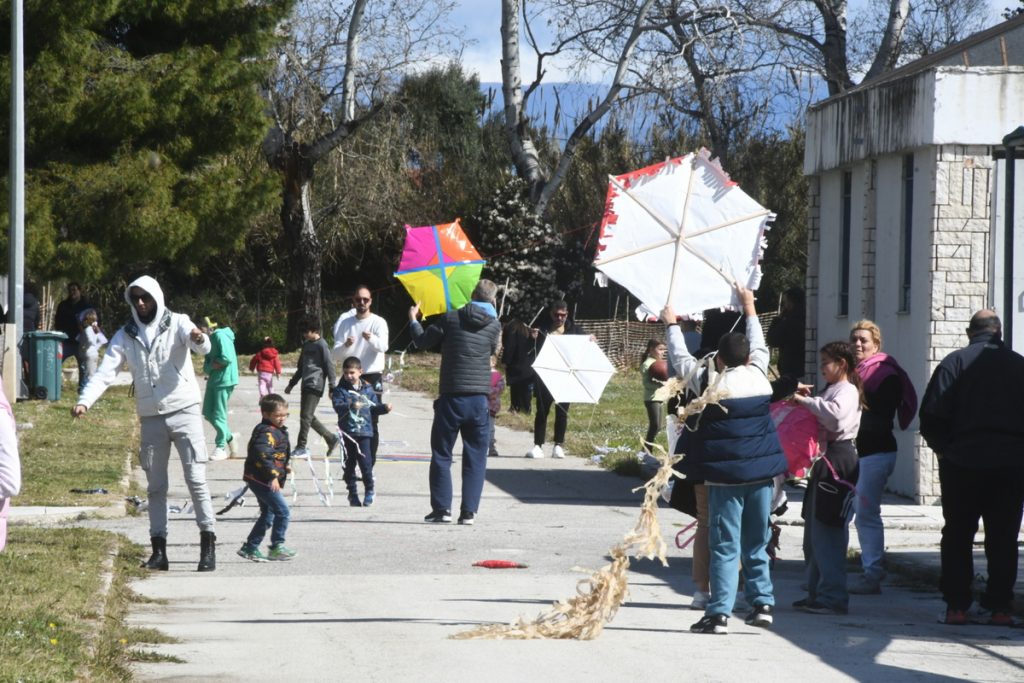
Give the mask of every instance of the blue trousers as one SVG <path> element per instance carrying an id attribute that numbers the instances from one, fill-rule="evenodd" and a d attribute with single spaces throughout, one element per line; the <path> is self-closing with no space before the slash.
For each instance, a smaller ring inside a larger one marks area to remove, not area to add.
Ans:
<path id="1" fill-rule="evenodd" d="M 254 525 L 247 539 L 247 544 L 252 548 L 259 548 L 263 541 L 267 530 L 271 530 L 271 545 L 278 545 L 284 543 L 290 519 L 290 512 L 287 500 L 281 491 L 273 492 L 268 485 L 258 482 L 249 482 L 249 487 L 259 503 L 260 515 Z"/>
<path id="2" fill-rule="evenodd" d="M 823 524 L 812 512 L 805 521 L 803 544 L 809 600 L 835 609 L 844 610 L 848 609 L 849 596 L 847 589 L 846 556 L 849 538 L 849 529 L 847 524 L 840 527 Z M 807 495 L 815 496 L 814 487 L 809 485 Z M 811 510 L 815 509 L 811 501 Z"/>
<path id="3" fill-rule="evenodd" d="M 861 549 L 861 557 L 865 580 L 877 582 L 881 581 L 885 573 L 883 566 L 884 550 L 884 527 L 881 515 L 880 505 L 885 484 L 894 469 L 897 452 L 873 454 L 859 457 L 859 474 L 857 482 L 857 495 L 855 499 L 855 524 Z"/>
<path id="4" fill-rule="evenodd" d="M 357 493 L 357 482 L 355 474 L 356 467 L 358 466 L 366 492 L 374 491 L 374 485 L 372 451 L 372 436 L 353 436 L 347 434 L 343 436 L 346 450 L 346 457 L 344 465 L 343 477 L 349 493 Z"/>
<path id="5" fill-rule="evenodd" d="M 463 443 L 461 511 L 477 513 L 485 479 L 490 431 L 487 394 L 462 395 L 456 394 L 442 394 L 434 403 L 434 416 L 431 433 L 431 459 L 429 474 L 431 505 L 433 510 L 452 510 L 453 489 L 451 475 L 452 453 L 457 436 L 461 433 Z"/>
<path id="6" fill-rule="evenodd" d="M 773 587 L 770 576 L 767 546 L 770 536 L 768 524 L 772 494 L 772 481 L 737 485 L 708 485 L 710 568 L 711 599 L 705 610 L 706 615 L 730 615 L 733 609 L 739 578 L 736 568 L 739 561 L 744 581 L 744 591 L 746 599 L 750 605 L 775 605 Z"/>

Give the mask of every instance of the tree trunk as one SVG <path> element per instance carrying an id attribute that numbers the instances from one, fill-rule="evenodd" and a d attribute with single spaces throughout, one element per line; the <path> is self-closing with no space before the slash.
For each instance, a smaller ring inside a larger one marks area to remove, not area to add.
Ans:
<path id="1" fill-rule="evenodd" d="M 287 280 L 287 340 L 293 344 L 300 344 L 305 330 L 301 329 L 304 320 L 309 317 L 319 324 L 322 313 L 321 290 L 321 275 L 323 260 L 322 248 L 313 223 L 310 208 L 310 188 L 313 174 L 314 162 L 308 156 L 306 146 L 292 142 L 285 153 L 283 172 L 284 187 L 281 220 L 289 273 Z"/>

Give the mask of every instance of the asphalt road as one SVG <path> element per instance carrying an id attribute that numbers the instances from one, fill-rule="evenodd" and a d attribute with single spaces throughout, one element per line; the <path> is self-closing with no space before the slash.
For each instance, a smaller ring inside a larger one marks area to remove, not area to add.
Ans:
<path id="1" fill-rule="evenodd" d="M 333 506 L 323 506 L 313 491 L 306 463 L 297 463 L 299 497 L 294 505 L 287 545 L 299 552 L 293 562 L 251 563 L 235 555 L 256 517 L 252 503 L 218 518 L 218 571 L 197 574 L 198 533 L 191 515 L 172 514 L 168 550 L 172 567 L 134 585 L 148 599 L 130 614 L 132 624 L 157 628 L 179 641 L 150 649 L 185 661 L 137 664 L 137 678 L 148 681 L 443 681 L 447 682 L 668 680 L 727 681 L 843 680 L 884 681 L 1024 681 L 1024 630 L 983 626 L 949 627 L 936 623 L 944 607 L 936 592 L 887 583 L 881 596 L 853 596 L 848 616 L 811 616 L 788 607 L 802 595 L 801 526 L 787 526 L 774 576 L 778 609 L 772 630 L 744 626 L 742 617 L 731 618 L 729 636 L 695 635 L 687 629 L 701 614 L 688 609 L 691 592 L 689 550 L 670 549 L 670 567 L 635 559 L 630 572 L 629 599 L 599 638 L 591 641 L 462 641 L 449 636 L 477 625 L 535 616 L 556 600 L 573 596 L 579 580 L 608 561 L 607 552 L 635 524 L 641 495 L 630 490 L 641 482 L 603 471 L 584 458 L 530 460 L 520 457 L 531 445 L 530 435 L 499 429 L 498 448 L 506 457 L 492 458 L 476 526 L 423 524 L 429 508 L 427 477 L 431 404 L 425 396 L 394 390 L 395 412 L 381 419 L 383 442 L 377 468 L 377 503 L 371 508 L 349 508 L 342 483 L 336 482 Z M 230 422 L 245 440 L 257 419 L 255 378 L 245 376 L 232 398 Z M 903 554 L 933 563 L 938 531 L 928 523 L 890 534 L 890 544 L 906 544 Z M 208 475 L 217 503 L 241 482 L 241 460 L 212 463 Z M 92 522 L 148 545 L 145 516 Z M 664 507 L 659 518 L 669 545 L 688 518 Z M 486 559 L 509 559 L 528 565 L 528 569 L 483 569 L 472 565 Z M 179 470 L 172 467 L 172 501 L 187 499 Z M 570 429 L 586 424 L 586 406 L 570 416 Z M 319 408 L 325 424 L 333 415 L 326 399 Z M 323 456 L 324 444 L 311 433 L 314 454 Z M 289 423 L 297 430 L 297 398 Z M 901 507 L 909 518 L 918 514 L 909 506 Z"/>

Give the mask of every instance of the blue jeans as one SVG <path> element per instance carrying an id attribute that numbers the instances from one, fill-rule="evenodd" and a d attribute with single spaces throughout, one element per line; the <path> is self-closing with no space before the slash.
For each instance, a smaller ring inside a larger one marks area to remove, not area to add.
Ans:
<path id="1" fill-rule="evenodd" d="M 897 452 L 888 452 L 859 457 L 859 477 L 857 483 L 857 495 L 855 499 L 855 516 L 854 520 L 861 549 L 861 558 L 865 579 L 876 582 L 881 581 L 884 575 L 884 570 L 882 565 L 884 554 L 884 527 L 882 522 L 880 505 L 885 483 L 894 470 Z"/>
<path id="2" fill-rule="evenodd" d="M 772 493 L 772 481 L 737 485 L 708 485 L 710 568 L 711 599 L 705 611 L 707 615 L 729 615 L 733 610 L 739 577 L 735 568 L 739 562 L 744 581 L 744 596 L 751 605 L 771 605 L 775 603 L 769 569 L 769 558 L 766 549 L 770 535 L 768 526 Z"/>
<path id="3" fill-rule="evenodd" d="M 485 479 L 489 440 L 489 419 L 487 394 L 462 395 L 456 394 L 442 394 L 434 403 L 434 416 L 431 433 L 431 459 L 429 474 L 431 505 L 433 510 L 451 510 L 453 494 L 451 472 L 452 452 L 457 436 L 461 433 L 463 443 L 461 511 L 477 513 Z"/>
<path id="4" fill-rule="evenodd" d="M 278 545 L 284 543 L 290 517 L 290 512 L 286 498 L 281 491 L 274 492 L 265 483 L 253 481 L 249 483 L 249 488 L 258 501 L 260 509 L 260 515 L 256 521 L 247 539 L 247 545 L 254 549 L 258 549 L 263 541 L 267 530 L 271 529 L 271 546 Z"/>
<path id="5" fill-rule="evenodd" d="M 805 521 L 803 544 L 809 601 L 818 603 L 834 609 L 844 610 L 848 608 L 849 595 L 847 591 L 846 554 L 849 538 L 848 523 L 840 527 L 823 524 L 812 512 Z M 807 491 L 810 496 L 814 496 L 814 487 L 809 486 Z M 812 500 L 810 510 L 814 510 Z"/>
<path id="6" fill-rule="evenodd" d="M 366 492 L 374 491 L 374 484 L 372 454 L 372 436 L 353 436 L 347 434 L 343 436 L 346 450 L 346 457 L 344 465 L 343 478 L 350 494 L 357 494 L 357 483 L 355 472 L 357 464 Z"/>

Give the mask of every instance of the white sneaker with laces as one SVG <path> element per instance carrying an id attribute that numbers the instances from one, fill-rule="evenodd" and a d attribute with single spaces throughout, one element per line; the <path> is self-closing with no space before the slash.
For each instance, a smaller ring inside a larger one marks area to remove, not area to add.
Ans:
<path id="1" fill-rule="evenodd" d="M 531 450 L 527 452 L 525 456 L 526 458 L 537 459 L 543 458 L 545 457 L 543 452 L 541 446 L 535 445 Z"/>
<path id="2" fill-rule="evenodd" d="M 565 453 L 562 446 L 559 444 L 555 444 L 552 449 L 552 458 L 557 459 L 561 459 L 565 458 Z"/>
<path id="3" fill-rule="evenodd" d="M 209 461 L 219 461 L 227 459 L 228 455 L 225 449 L 221 447 L 216 447 L 213 452 L 210 456 Z"/>
<path id="4" fill-rule="evenodd" d="M 294 449 L 292 453 L 292 457 L 298 459 L 306 459 L 310 457 L 310 454 L 308 449 L 304 447 Z"/>

